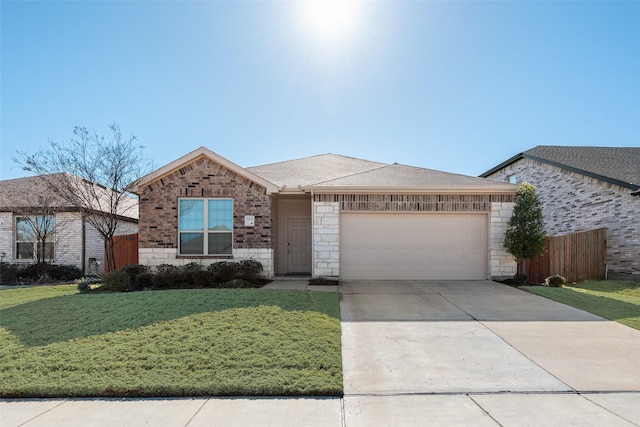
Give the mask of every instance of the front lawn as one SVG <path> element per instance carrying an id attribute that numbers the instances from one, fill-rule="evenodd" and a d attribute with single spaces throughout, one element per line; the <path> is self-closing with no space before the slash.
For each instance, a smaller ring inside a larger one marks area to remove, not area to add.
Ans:
<path id="1" fill-rule="evenodd" d="M 0 397 L 143 396 L 278 395 L 342 395 L 342 379 L 339 304 L 337 293 L 243 289 L 197 289 L 108 294 L 79 294 L 72 285 L 0 290 Z"/>
<path id="2" fill-rule="evenodd" d="M 573 285 L 569 285 L 559 288 L 536 286 L 523 286 L 519 288 L 592 313 L 608 319 L 613 320 L 631 327 L 640 330 L 640 282 L 608 280 L 592 280 Z"/>

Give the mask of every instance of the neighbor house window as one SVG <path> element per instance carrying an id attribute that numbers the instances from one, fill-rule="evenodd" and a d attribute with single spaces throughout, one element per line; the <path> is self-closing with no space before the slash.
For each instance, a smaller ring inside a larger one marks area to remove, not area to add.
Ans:
<path id="1" fill-rule="evenodd" d="M 189 198 L 179 200 L 179 255 L 232 255 L 233 224 L 233 199 L 203 199 Z"/>
<path id="2" fill-rule="evenodd" d="M 35 216 L 31 217 L 17 217 L 15 230 L 16 256 L 17 259 L 28 259 L 53 260 L 55 249 L 55 220 L 54 216 Z"/>

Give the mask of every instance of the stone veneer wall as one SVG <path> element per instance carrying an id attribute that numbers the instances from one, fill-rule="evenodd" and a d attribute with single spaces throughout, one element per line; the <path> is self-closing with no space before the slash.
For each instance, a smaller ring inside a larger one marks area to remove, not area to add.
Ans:
<path id="1" fill-rule="evenodd" d="M 231 259 L 255 259 L 263 263 L 265 274 L 269 277 L 273 276 L 272 221 L 272 201 L 265 188 L 206 158 L 201 158 L 146 186 L 139 198 L 140 202 L 139 239 L 139 263 L 147 265 L 156 266 L 163 263 L 179 265 L 195 262 L 208 265 L 218 260 Z M 234 211 L 233 250 L 232 256 L 187 256 L 178 255 L 177 231 L 178 199 L 184 197 L 210 198 L 215 197 L 232 198 Z M 244 215 L 254 215 L 256 224 L 252 227 L 244 224 Z"/>
<path id="2" fill-rule="evenodd" d="M 510 202 L 493 203 L 491 207 L 489 230 L 489 258 L 490 276 L 492 279 L 501 280 L 513 277 L 517 272 L 517 265 L 512 256 L 508 253 L 504 247 L 504 240 L 508 222 L 512 215 L 514 203 Z"/>
<path id="3" fill-rule="evenodd" d="M 491 278 L 500 279 L 511 277 L 516 273 L 516 264 L 511 255 L 507 253 L 503 245 L 505 231 L 513 209 L 513 195 L 431 195 L 351 194 L 314 194 L 313 209 L 313 276 L 339 276 L 339 235 L 340 229 L 339 220 L 341 211 L 398 212 L 489 212 L 489 273 Z"/>
<path id="4" fill-rule="evenodd" d="M 139 248 L 139 264 L 155 267 L 162 264 L 185 265 L 194 262 L 206 267 L 215 262 L 222 260 L 209 257 L 190 258 L 177 255 L 177 248 Z M 263 274 L 268 278 L 274 277 L 273 253 L 273 249 L 234 249 L 232 257 L 234 260 L 253 259 L 262 263 L 264 269 Z"/>
<path id="5" fill-rule="evenodd" d="M 606 183 L 594 178 L 528 159 L 522 159 L 490 175 L 493 180 L 506 181 L 510 175 L 516 174 L 517 183 L 527 182 L 535 186 L 543 206 L 545 226 L 547 233 L 552 236 L 607 227 L 607 261 L 610 277 L 627 277 L 640 275 L 640 202 L 640 198 L 631 196 L 629 189 Z"/>
<path id="6" fill-rule="evenodd" d="M 339 276 L 339 218 L 340 210 L 338 202 L 313 202 L 313 243 L 312 266 L 312 277 L 331 276 Z"/>

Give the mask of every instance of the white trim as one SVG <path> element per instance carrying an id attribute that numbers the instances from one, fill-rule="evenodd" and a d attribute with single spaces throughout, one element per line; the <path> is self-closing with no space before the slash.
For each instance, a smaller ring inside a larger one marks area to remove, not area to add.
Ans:
<path id="1" fill-rule="evenodd" d="M 489 194 L 498 195 L 503 194 L 512 195 L 516 194 L 517 187 L 512 184 L 505 184 L 501 185 L 484 186 L 454 187 L 443 186 L 425 187 L 391 186 L 306 186 L 302 188 L 306 191 L 318 194 L 349 194 L 365 194 L 369 193 L 382 194 L 395 194 L 399 193 L 414 194 L 436 194 L 440 195 L 463 194 L 467 195 L 480 194 Z"/>

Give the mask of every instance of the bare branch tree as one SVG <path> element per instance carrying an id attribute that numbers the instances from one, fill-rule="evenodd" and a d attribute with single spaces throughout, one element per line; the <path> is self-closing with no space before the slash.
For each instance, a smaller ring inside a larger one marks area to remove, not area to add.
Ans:
<path id="1" fill-rule="evenodd" d="M 90 131 L 84 127 L 76 126 L 73 131 L 74 137 L 60 144 L 49 139 L 49 149 L 41 150 L 33 154 L 18 151 L 12 160 L 24 168 L 40 177 L 50 189 L 71 205 L 76 207 L 84 214 L 86 219 L 100 234 L 104 240 L 105 250 L 105 266 L 107 271 L 112 271 L 115 267 L 113 239 L 119 225 L 126 216 L 137 216 L 137 203 L 131 191 L 136 180 L 150 171 L 152 164 L 143 151 L 144 147 L 138 144 L 136 136 L 123 137 L 118 124 L 114 123 L 109 126 L 111 132 L 111 139 L 107 141 L 95 131 Z"/>
<path id="2" fill-rule="evenodd" d="M 35 264 L 39 279 L 46 281 L 48 277 L 50 263 L 64 260 L 67 247 L 58 240 L 58 230 L 63 229 L 70 219 L 67 206 L 64 200 L 51 191 L 38 180 L 32 178 L 26 186 L 18 183 L 23 180 L 6 181 L 0 189 L 0 206 L 12 212 L 15 218 L 11 229 L 15 237 L 14 246 L 15 258 L 32 260 Z"/>

